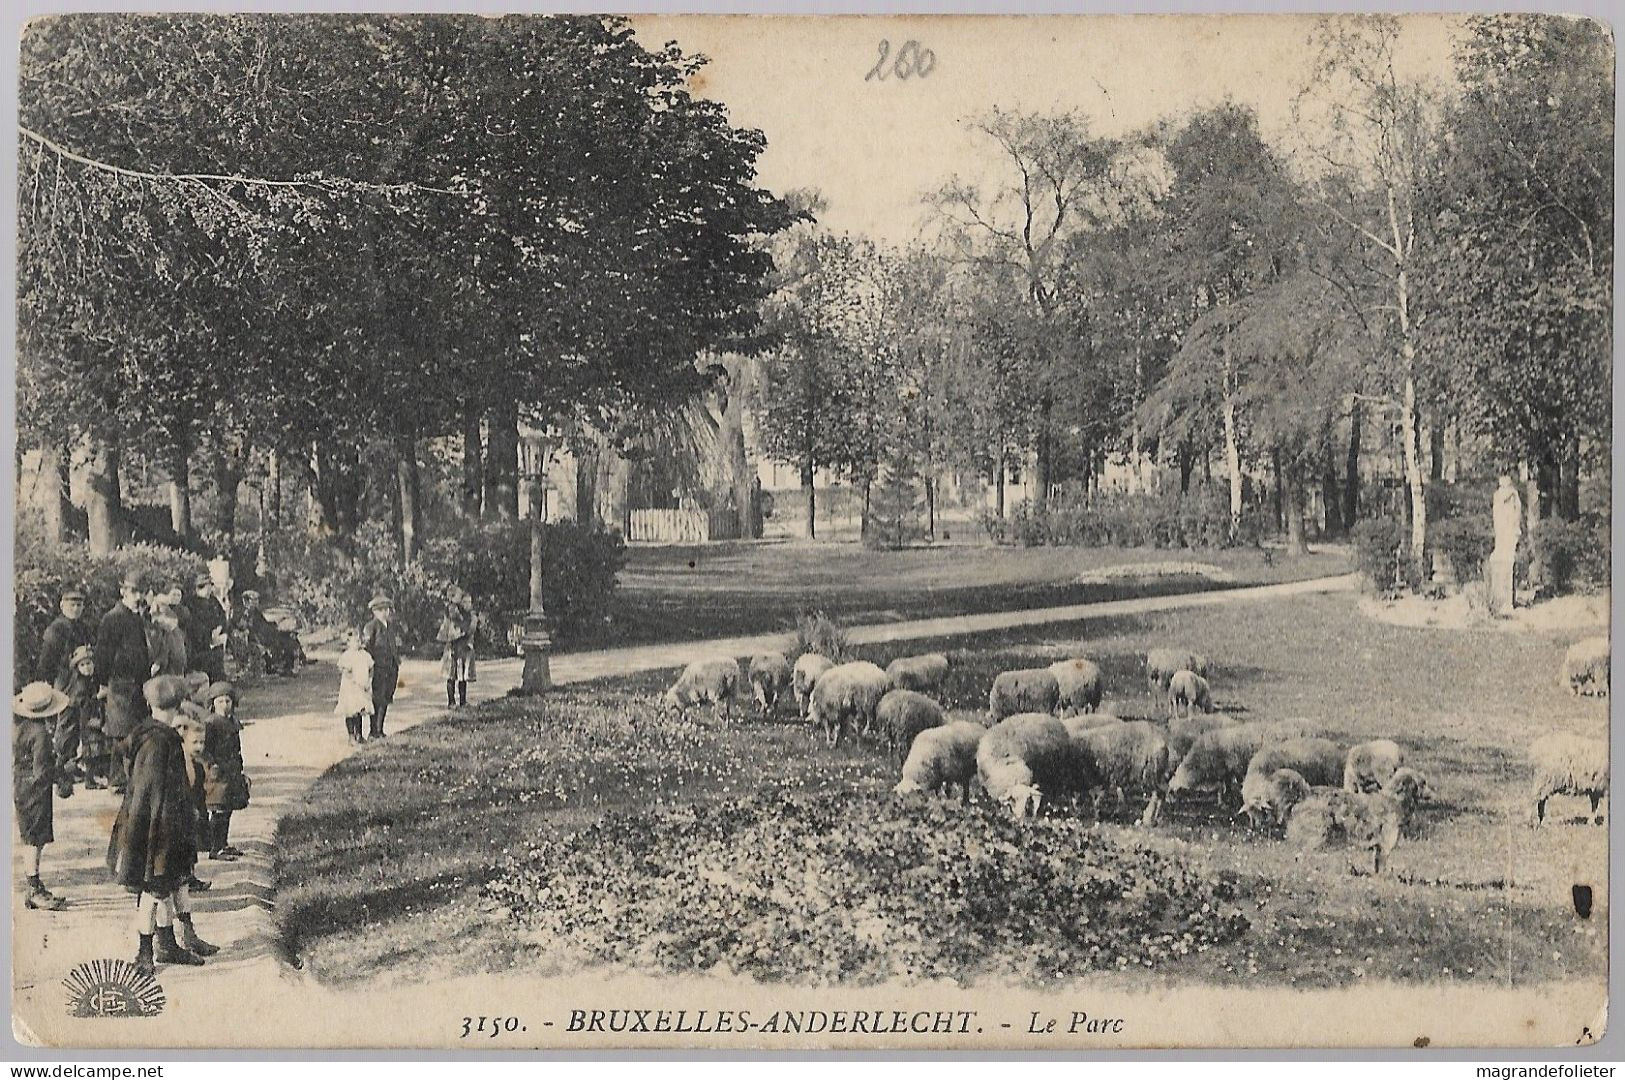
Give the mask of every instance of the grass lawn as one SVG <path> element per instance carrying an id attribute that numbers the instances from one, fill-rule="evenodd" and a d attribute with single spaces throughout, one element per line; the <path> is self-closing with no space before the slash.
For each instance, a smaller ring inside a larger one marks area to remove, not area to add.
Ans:
<path id="1" fill-rule="evenodd" d="M 1376 980 L 1526 983 L 1568 978 L 1604 979 L 1606 971 L 1606 829 L 1582 823 L 1584 799 L 1554 801 L 1555 823 L 1538 832 L 1527 827 L 1528 741 L 1550 729 L 1603 734 L 1606 703 L 1571 698 L 1555 684 L 1566 637 L 1402 628 L 1365 621 L 1346 594 L 1236 604 L 944 642 L 956 663 L 944 696 L 952 708 L 979 709 L 994 671 L 1081 651 L 1100 659 L 1120 714 L 1149 715 L 1138 659 L 1149 645 L 1183 643 L 1214 658 L 1217 706 L 1247 719 L 1302 717 L 1339 740 L 1394 736 L 1431 780 L 1436 796 L 1415 839 L 1402 840 L 1385 879 L 1353 874 L 1346 850 L 1301 855 L 1274 837 L 1249 831 L 1210 805 L 1175 805 L 1159 826 L 1142 830 L 1124 815 L 1090 830 L 1130 849 L 1149 849 L 1206 878 L 1233 871 L 1248 929 L 1236 939 L 1135 970 L 1089 976 L 1139 985 L 1190 981 L 1319 987 Z M 278 831 L 278 919 L 291 947 L 319 977 L 336 982 L 506 970 L 552 973 L 571 963 L 557 941 L 517 926 L 481 892 L 508 861 L 628 810 L 727 807 L 769 787 L 865 797 L 879 816 L 899 814 L 887 794 L 896 770 L 868 747 L 823 748 L 795 723 L 751 723 L 729 728 L 659 719 L 651 700 L 670 675 L 653 674 L 565 689 L 540 702 L 501 701 L 403 734 L 335 765 Z M 947 805 L 943 828 L 978 828 L 979 814 Z M 1596 904 L 1585 919 L 1571 900 L 1576 884 L 1592 886 Z"/>
<path id="2" fill-rule="evenodd" d="M 896 551 L 871 551 L 857 544 L 795 541 L 773 543 L 723 542 L 704 545 L 632 546 L 618 584 L 616 609 L 603 633 L 580 648 L 774 632 L 792 628 L 798 615 L 822 610 L 850 626 L 947 615 L 1074 604 L 1298 580 L 1344 573 L 1351 567 L 1342 549 L 1330 548 L 1292 559 L 1250 548 L 1183 551 L 1129 548 L 1025 548 L 951 544 Z M 1224 578 L 1181 573 L 1080 583 L 1079 576 L 1124 565 L 1194 564 L 1215 568 Z"/>

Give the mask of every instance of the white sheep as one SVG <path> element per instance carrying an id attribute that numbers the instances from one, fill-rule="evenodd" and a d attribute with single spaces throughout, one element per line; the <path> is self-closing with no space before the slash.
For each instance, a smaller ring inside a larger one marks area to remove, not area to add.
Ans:
<path id="1" fill-rule="evenodd" d="M 833 661 L 821 654 L 809 652 L 799 657 L 796 661 L 792 673 L 792 684 L 798 715 L 806 717 L 812 688 L 820 676 L 836 665 Z"/>
<path id="2" fill-rule="evenodd" d="M 1243 783 L 1244 808 L 1250 807 L 1249 816 L 1260 814 L 1267 820 L 1282 824 L 1288 821 L 1295 807 L 1311 796 L 1311 787 L 1301 774 L 1291 768 L 1280 768 L 1267 775 L 1249 773 Z"/>
<path id="3" fill-rule="evenodd" d="M 924 693 L 938 692 L 945 681 L 950 667 L 950 662 L 947 656 L 941 653 L 931 653 L 915 656 L 895 658 L 885 669 L 893 687 Z"/>
<path id="4" fill-rule="evenodd" d="M 1209 664 L 1207 658 L 1190 650 L 1173 648 L 1159 648 L 1148 651 L 1146 659 L 1146 672 L 1149 688 L 1154 696 L 1166 695 L 1169 682 L 1175 673 L 1182 670 L 1190 670 L 1203 677 L 1209 675 Z"/>
<path id="5" fill-rule="evenodd" d="M 989 694 L 989 713 L 991 721 L 996 722 L 1016 714 L 1029 712 L 1050 714 L 1055 712 L 1059 699 L 1059 684 L 1053 672 L 1047 669 L 1018 669 L 1002 672 L 996 676 Z"/>
<path id="6" fill-rule="evenodd" d="M 913 740 L 921 731 L 943 725 L 945 718 L 941 705 L 930 697 L 912 690 L 894 689 L 884 694 L 877 708 L 876 719 L 887 745 L 889 753 L 894 753 L 900 766 L 908 754 Z"/>
<path id="7" fill-rule="evenodd" d="M 1396 742 L 1386 739 L 1377 739 L 1358 744 L 1349 749 L 1344 769 L 1343 782 L 1344 789 L 1351 792 L 1373 792 L 1381 790 L 1394 773 L 1405 763 L 1402 749 Z"/>
<path id="8" fill-rule="evenodd" d="M 1093 713 L 1099 709 L 1103 696 L 1103 679 L 1100 667 L 1092 661 L 1079 657 L 1052 663 L 1048 670 L 1057 678 L 1059 710 L 1063 716 L 1070 712 Z"/>
<path id="9" fill-rule="evenodd" d="M 742 683 L 741 669 L 733 657 L 710 657 L 696 660 L 688 664 L 676 681 L 662 696 L 662 704 L 684 715 L 690 706 L 709 703 L 714 705 L 719 720 L 726 716 L 731 705 L 736 704 Z"/>
<path id="10" fill-rule="evenodd" d="M 1190 669 L 1183 669 L 1172 676 L 1168 683 L 1167 702 L 1170 718 L 1178 716 L 1180 707 L 1184 706 L 1184 714 L 1187 718 L 1194 715 L 1196 708 L 1205 714 L 1214 711 L 1210 687 L 1207 680 Z"/>
<path id="11" fill-rule="evenodd" d="M 1608 637 L 1598 636 L 1576 641 L 1566 652 L 1561 669 L 1560 686 L 1577 695 L 1606 697 L 1609 693 L 1610 674 L 1609 670 L 1610 646 Z"/>
<path id="12" fill-rule="evenodd" d="M 1170 769 L 1177 769 L 1184 756 L 1196 739 L 1207 732 L 1221 728 L 1237 726 L 1240 722 L 1234 718 L 1223 714 L 1199 714 L 1188 717 L 1176 717 L 1169 720 L 1167 737 L 1170 760 Z"/>
<path id="13" fill-rule="evenodd" d="M 979 742 L 976 757 L 978 777 L 983 788 L 995 802 L 1009 806 L 1018 817 L 1038 813 L 1043 799 L 1075 794 L 1079 789 L 1077 766 L 1078 759 L 1066 730 L 1059 720 L 1047 714 L 1028 712 L 1006 717 L 988 730 Z"/>
<path id="14" fill-rule="evenodd" d="M 1297 733 L 1296 725 L 1288 723 L 1252 723 L 1220 727 L 1200 734 L 1182 756 L 1169 785 L 1170 795 L 1183 795 L 1200 790 L 1217 790 L 1222 801 L 1233 803 L 1254 755 L 1266 745 L 1286 739 Z"/>
<path id="15" fill-rule="evenodd" d="M 807 717 L 812 724 L 822 725 L 829 747 L 838 746 L 843 728 L 849 727 L 866 734 L 873 729 L 879 702 L 891 686 L 885 672 L 875 664 L 865 661 L 857 661 L 835 666 L 823 673 L 813 685 Z"/>
<path id="16" fill-rule="evenodd" d="M 1330 739 L 1312 737 L 1293 737 L 1261 746 L 1249 762 L 1242 784 L 1242 805 L 1239 813 L 1245 814 L 1254 826 L 1271 814 L 1267 796 L 1270 789 L 1270 777 L 1281 768 L 1293 770 L 1312 786 L 1335 787 L 1343 781 L 1347 752 Z"/>
<path id="17" fill-rule="evenodd" d="M 765 716 L 772 716 L 785 690 L 790 689 L 791 677 L 791 666 L 783 653 L 769 652 L 755 655 L 750 660 L 747 675 L 756 702 Z"/>
<path id="18" fill-rule="evenodd" d="M 1076 738 L 1085 733 L 1102 727 L 1119 725 L 1125 722 L 1114 714 L 1102 712 L 1093 714 L 1064 716 L 1059 718 L 1071 737 Z"/>
<path id="19" fill-rule="evenodd" d="M 1316 792 L 1293 807 L 1287 822 L 1286 840 L 1305 850 L 1320 850 L 1341 835 L 1353 846 L 1373 852 L 1375 873 L 1380 875 L 1400 836 L 1408 830 L 1417 806 L 1431 800 L 1431 790 L 1425 776 L 1410 768 L 1401 767 L 1388 781 L 1382 791 L 1375 793 L 1354 793 L 1338 789 Z"/>
<path id="20" fill-rule="evenodd" d="M 1603 819 L 1599 812 L 1601 800 L 1608 796 L 1610 767 L 1607 741 L 1563 733 L 1544 735 L 1531 744 L 1529 753 L 1535 772 L 1531 797 L 1533 804 L 1533 824 L 1537 827 L 1543 826 L 1547 802 L 1552 795 L 1588 796 L 1594 821 L 1600 825 Z"/>
<path id="21" fill-rule="evenodd" d="M 977 774 L 977 749 L 987 730 L 980 724 L 960 719 L 916 734 L 902 768 L 902 779 L 893 791 L 900 795 L 921 791 L 949 793 L 952 786 L 959 785 L 964 803 L 969 802 L 973 781 Z"/>
<path id="22" fill-rule="evenodd" d="M 1158 727 L 1143 720 L 1104 725 L 1073 735 L 1075 749 L 1081 754 L 1101 792 L 1115 790 L 1120 805 L 1128 792 L 1148 799 L 1139 821 L 1143 824 L 1154 823 L 1160 812 L 1170 774 L 1166 739 Z"/>

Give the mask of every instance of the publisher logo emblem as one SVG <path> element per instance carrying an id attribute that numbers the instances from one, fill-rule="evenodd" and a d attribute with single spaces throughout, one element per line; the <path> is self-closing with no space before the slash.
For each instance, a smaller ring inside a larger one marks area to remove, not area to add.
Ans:
<path id="1" fill-rule="evenodd" d="M 153 976 L 144 973 L 127 960 L 105 959 L 78 964 L 61 983 L 67 992 L 66 1004 L 70 1015 L 85 1018 L 149 1017 L 159 1015 L 167 1001 L 163 989 Z"/>

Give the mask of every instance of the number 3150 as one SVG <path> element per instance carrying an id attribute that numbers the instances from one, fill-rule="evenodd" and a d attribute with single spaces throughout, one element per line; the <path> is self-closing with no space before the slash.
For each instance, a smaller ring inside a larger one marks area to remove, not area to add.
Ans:
<path id="1" fill-rule="evenodd" d="M 879 55 L 875 63 L 865 76 L 865 81 L 883 81 L 892 74 L 901 81 L 912 77 L 924 78 L 930 75 L 936 65 L 934 52 L 911 39 L 902 44 L 893 55 L 889 40 L 881 39 L 878 46 Z"/>

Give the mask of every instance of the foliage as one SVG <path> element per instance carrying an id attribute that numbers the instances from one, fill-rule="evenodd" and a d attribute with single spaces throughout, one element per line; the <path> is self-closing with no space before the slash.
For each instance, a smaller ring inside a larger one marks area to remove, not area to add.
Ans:
<path id="1" fill-rule="evenodd" d="M 824 984 L 952 979 L 964 983 L 986 973 L 1041 984 L 1089 971 L 1154 966 L 1235 940 L 1248 928 L 1235 875 L 1205 876 L 1172 857 L 1112 840 L 1073 819 L 1021 821 L 999 808 L 920 800 L 902 806 L 883 796 L 847 793 L 803 795 L 767 792 L 752 799 L 608 816 L 572 837 L 537 842 L 485 887 L 484 894 L 527 930 L 588 961 L 673 971 L 728 971 L 770 981 Z"/>
<path id="2" fill-rule="evenodd" d="M 1207 493 L 1103 494 L 1085 495 L 1069 492 L 1054 498 L 1042 512 L 1024 501 L 1005 518 L 985 513 L 981 522 L 995 542 L 1025 546 L 1057 546 L 1179 548 L 1217 548 L 1258 542 L 1260 516 L 1245 508 L 1240 529 L 1232 536 L 1229 508 L 1221 496 Z"/>
<path id="3" fill-rule="evenodd" d="M 1530 537 L 1533 560 L 1543 589 L 1555 595 L 1574 592 L 1591 593 L 1609 588 L 1611 583 L 1611 526 L 1608 517 L 1600 515 L 1588 515 L 1577 521 L 1565 521 L 1554 517 L 1540 521 Z"/>
<path id="4" fill-rule="evenodd" d="M 815 653 L 838 663 L 850 660 L 853 656 L 846 629 L 823 611 L 797 616 L 791 649 L 793 657 L 808 653 Z"/>
<path id="5" fill-rule="evenodd" d="M 1369 591 L 1378 595 L 1389 595 L 1398 587 L 1410 587 L 1417 583 L 1412 574 L 1413 563 L 1409 558 L 1409 534 L 1402 523 L 1386 516 L 1359 520 L 1351 531 L 1350 540 L 1353 547 L 1357 571 L 1363 576 L 1365 585 Z"/>
<path id="6" fill-rule="evenodd" d="M 1493 524 L 1483 515 L 1434 518 L 1429 529 L 1429 546 L 1448 560 L 1457 582 L 1464 585 L 1481 577 L 1485 561 L 1494 547 Z"/>

